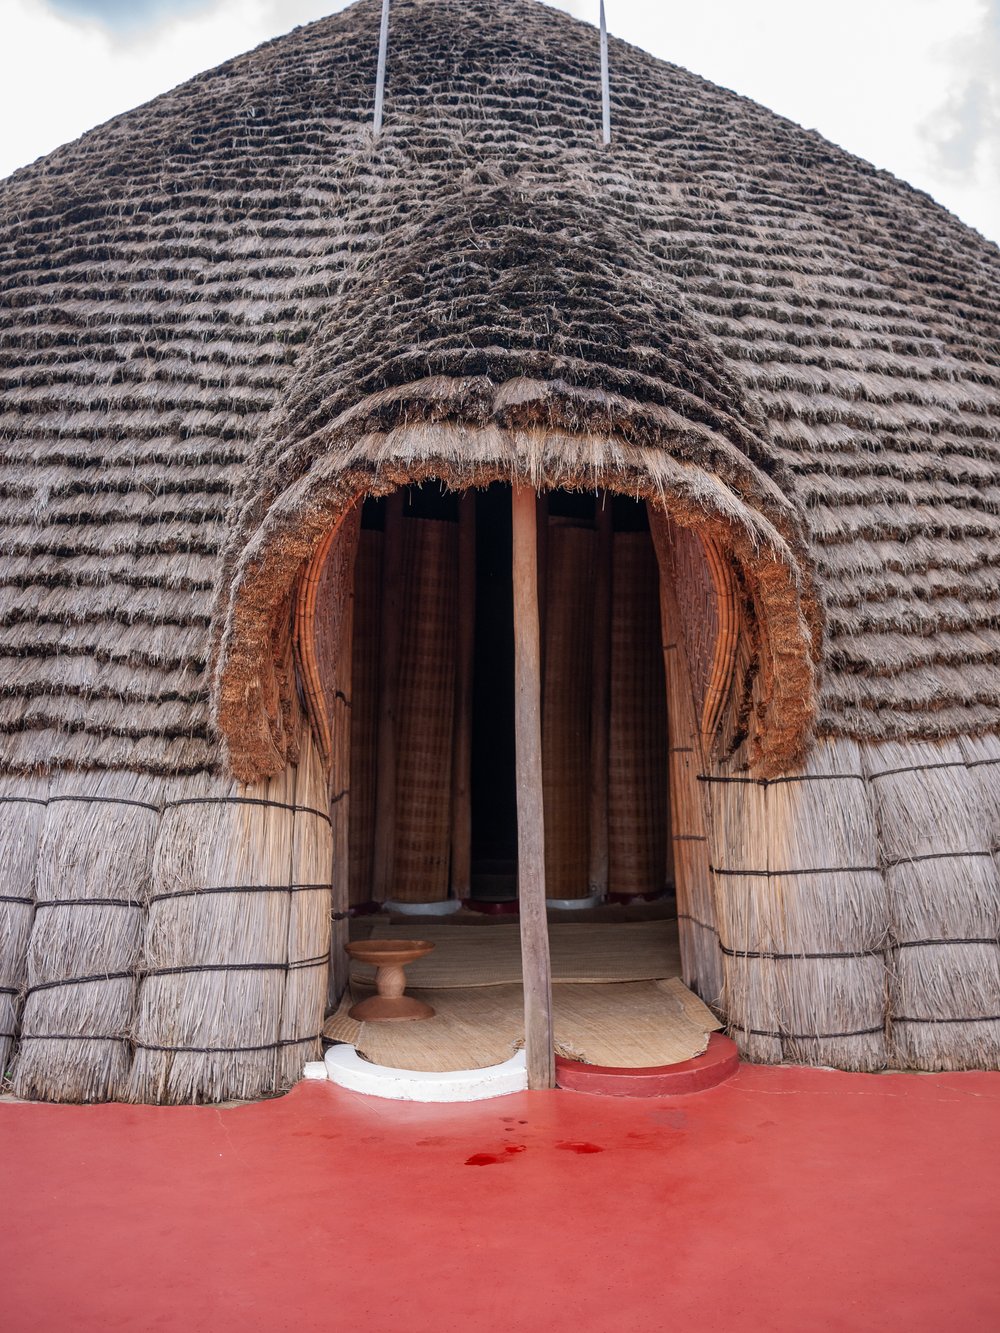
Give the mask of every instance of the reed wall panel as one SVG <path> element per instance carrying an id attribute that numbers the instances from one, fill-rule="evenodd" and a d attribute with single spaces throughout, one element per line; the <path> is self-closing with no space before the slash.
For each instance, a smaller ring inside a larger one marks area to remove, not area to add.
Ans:
<path id="1" fill-rule="evenodd" d="M 311 812 L 322 809 L 329 786 L 317 747 L 310 736 L 304 736 L 295 773 L 293 829 L 290 884 L 299 886 L 289 897 L 287 958 L 290 967 L 286 975 L 279 1036 L 277 1086 L 288 1087 L 301 1076 L 304 1063 L 321 1055 L 321 1044 L 317 1037 L 326 1010 L 330 969 L 316 964 L 316 960 L 330 952 L 332 943 L 331 918 L 332 895 L 330 882 L 331 866 L 335 861 L 331 826 Z"/>
<path id="2" fill-rule="evenodd" d="M 18 1052 L 11 1085 L 19 1097 L 46 1100 L 102 1101 L 120 1096 L 128 1074 L 131 1055 L 130 1036 L 135 1015 L 137 976 L 140 972 L 152 851 L 160 816 L 164 782 L 155 776 L 114 773 L 62 774 L 52 780 L 38 845 L 35 881 L 36 907 L 27 956 L 26 987 Z"/>
<path id="3" fill-rule="evenodd" d="M 612 893 L 643 894 L 660 892 L 665 886 L 669 829 L 667 727 L 660 626 L 658 571 L 650 535 L 645 532 L 619 532 L 613 538 L 611 644 L 611 708 L 608 798 L 609 842 L 609 888 Z"/>
<path id="4" fill-rule="evenodd" d="M 713 806 L 713 859 L 726 979 L 725 1008 L 752 1058 L 778 1058 L 807 1063 L 835 1064 L 857 1069 L 877 1069 L 885 1066 L 887 901 L 871 798 L 854 742 L 819 742 L 799 772 L 766 784 L 743 781 L 738 774 L 725 775 L 731 780 L 710 782 Z"/>
<path id="5" fill-rule="evenodd" d="M 595 534 L 592 530 L 549 521 L 545 565 L 544 673 L 542 703 L 542 757 L 545 845 L 545 883 L 547 896 L 558 900 L 588 897 L 591 708 L 592 704 L 592 589 Z"/>
<path id="6" fill-rule="evenodd" d="M 325 787 L 313 741 L 306 735 L 300 745 L 300 765 L 257 787 L 222 786 L 202 776 L 175 788 L 165 808 L 153 856 L 152 891 L 145 943 L 146 973 L 141 983 L 135 1031 L 135 1056 L 127 1089 L 128 1100 L 194 1102 L 257 1097 L 286 1088 L 304 1061 L 316 1053 L 325 1004 L 330 942 L 330 837 Z M 323 801 L 311 807 L 302 797 Z"/>
<path id="7" fill-rule="evenodd" d="M 683 978 L 686 984 L 711 1005 L 721 1005 L 723 988 L 722 954 L 719 949 L 714 886 L 709 853 L 708 828 L 710 816 L 707 786 L 699 780 L 704 768 L 699 701 L 691 680 L 692 672 L 677 595 L 677 566 L 674 556 L 674 525 L 654 506 L 646 505 L 659 572 L 660 621 L 667 708 L 671 858 L 676 893 Z"/>
<path id="8" fill-rule="evenodd" d="M 968 741 L 869 745 L 863 748 L 865 763 L 876 798 L 890 904 L 890 1001 L 892 1064 L 901 1067 L 948 1069 L 996 1067 L 1000 1059 L 1000 879 L 995 858 L 1000 839 L 996 775 L 1000 753 L 993 738 Z"/>
<path id="9" fill-rule="evenodd" d="M 404 520 L 405 597 L 398 697 L 398 729 L 393 900 L 408 902 L 442 901 L 449 897 L 450 809 L 457 643 L 457 525 L 446 521 L 410 518 Z"/>

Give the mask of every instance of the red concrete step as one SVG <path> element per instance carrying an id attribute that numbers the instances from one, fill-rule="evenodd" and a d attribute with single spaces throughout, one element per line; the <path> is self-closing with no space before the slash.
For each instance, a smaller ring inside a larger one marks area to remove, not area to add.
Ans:
<path id="1" fill-rule="evenodd" d="M 706 1053 L 689 1060 L 661 1067 L 633 1068 L 601 1067 L 556 1057 L 556 1077 L 558 1088 L 609 1096 L 636 1097 L 671 1096 L 699 1092 L 718 1085 L 733 1076 L 739 1067 L 738 1049 L 732 1040 L 719 1033 L 712 1033 Z"/>

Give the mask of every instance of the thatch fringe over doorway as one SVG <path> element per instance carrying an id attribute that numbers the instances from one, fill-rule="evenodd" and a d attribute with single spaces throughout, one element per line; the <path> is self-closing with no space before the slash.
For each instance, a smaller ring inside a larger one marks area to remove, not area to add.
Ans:
<path id="1" fill-rule="evenodd" d="M 784 746 L 801 746 L 811 704 L 811 642 L 797 600 L 797 579 L 788 580 L 796 562 L 778 534 L 708 474 L 681 473 L 684 482 L 679 496 L 662 488 L 664 466 L 669 473 L 678 466 L 661 455 L 655 463 L 661 486 L 645 479 L 661 576 L 658 580 L 661 611 L 669 606 L 664 584 L 686 578 L 680 596 L 674 591 L 675 620 L 680 611 L 699 622 L 699 629 L 689 633 L 691 652 L 684 651 L 686 677 L 671 688 L 692 694 L 687 711 L 680 713 L 694 728 L 671 747 L 677 754 L 697 755 L 699 771 L 709 758 L 753 753 L 759 764 L 769 748 L 773 757 Z M 329 524 L 316 540 L 296 597 L 297 616 L 291 628 L 306 701 L 330 771 L 330 785 L 334 800 L 334 845 L 341 850 L 334 867 L 334 957 L 336 961 L 346 932 L 343 915 L 348 911 L 351 855 L 350 764 L 331 718 L 344 713 L 353 694 L 354 655 L 345 636 L 358 608 L 350 603 L 362 510 L 358 499 L 348 503 L 338 526 Z M 249 762 L 254 749 L 260 762 L 266 753 L 258 721 L 247 715 L 246 703 L 254 682 L 239 678 L 247 657 L 234 633 L 252 621 L 254 604 L 267 588 L 300 538 L 279 515 L 289 513 L 285 501 L 277 506 L 279 528 L 269 546 L 262 544 L 269 520 L 263 522 L 253 545 L 257 555 L 251 565 L 243 559 L 232 588 L 244 598 L 234 600 L 219 678 L 220 721 L 227 721 L 226 699 L 235 687 L 245 701 L 240 713 L 231 715 L 236 727 L 228 733 L 232 762 Z M 379 837 L 387 809 L 399 809 L 393 788 L 398 780 L 399 732 L 403 724 L 400 671 L 395 663 L 387 702 L 384 688 L 376 710 L 380 721 L 377 748 L 382 773 L 376 773 L 375 812 L 366 822 L 374 827 L 373 878 L 384 897 L 386 882 L 379 873 L 401 844 L 414 848 L 413 838 Z M 398 655 L 401 637 L 407 635 L 403 591 L 395 592 L 385 573 L 397 562 L 396 581 L 404 563 L 402 539 L 387 532 L 383 554 L 381 626 L 383 667 L 388 633 L 392 640 L 391 658 Z M 684 911 L 684 919 L 698 924 L 695 929 L 684 928 L 689 940 L 687 971 L 707 988 L 718 980 L 717 959 L 699 956 L 713 951 L 696 932 L 713 926 L 708 903 L 700 903 L 701 913 Z M 435 824 L 429 807 L 419 811 L 413 827 L 425 867 L 443 866 L 447 821 L 439 817 L 446 804 L 438 799 L 437 855 L 427 862 L 427 841 Z M 630 558 L 641 557 L 642 546 L 629 555 L 629 540 L 623 536 L 619 572 L 619 602 L 626 603 L 644 584 L 639 564 L 623 579 Z M 316 592 L 325 582 L 327 595 L 345 610 L 328 615 L 329 625 L 318 633 L 341 635 L 339 642 L 317 643 Z M 450 592 L 442 599 L 422 590 L 419 580 L 410 589 L 410 599 L 423 609 L 411 621 L 427 630 L 429 610 L 437 605 L 447 620 Z M 608 691 L 609 707 L 618 724 L 609 734 L 610 759 L 627 728 L 622 721 L 622 707 L 628 689 Z M 686 545 L 667 514 L 690 521 L 698 518 L 701 535 Z M 631 642 L 618 645 L 619 669 L 632 671 L 643 657 Z M 657 833 L 664 839 L 670 821 L 665 807 L 657 813 L 648 807 L 639 817 L 640 824 L 657 823 Z M 437 736 L 438 772 L 447 773 L 452 738 L 445 734 Z M 497 480 L 496 473 L 480 467 L 474 474 L 460 473 L 463 482 L 487 484 Z M 272 741 L 280 740 L 283 712 L 272 703 L 269 726 Z M 685 840 L 705 839 L 704 821 L 681 811 L 681 819 L 697 822 L 697 832 L 677 835 Z M 393 772 L 387 785 L 383 739 L 388 733 Z M 426 464 L 409 479 L 422 482 L 435 474 Z M 433 629 L 425 637 L 428 652 L 444 637 Z M 676 639 L 667 649 L 664 664 L 668 675 L 675 670 L 669 657 L 680 641 Z M 277 674 L 273 679 L 271 698 L 278 703 L 282 690 Z M 258 678 L 270 659 L 258 655 L 253 665 Z M 655 569 L 647 535 L 645 569 Z M 319 664 L 324 656 L 340 665 L 324 672 Z M 339 974 L 334 977 L 331 999 L 339 992 L 344 978 Z M 693 794 L 687 803 L 697 811 L 704 797 Z M 370 717 L 375 706 L 370 699 L 358 714 Z M 354 723 L 343 724 L 339 735 L 349 736 Z M 633 847 L 644 840 L 626 836 L 622 841 Z M 612 664 L 617 652 L 612 634 L 609 654 Z M 446 680 L 443 693 L 451 696 L 454 681 Z M 391 492 L 386 479 L 374 491 Z M 412 541 L 423 540 L 414 527 L 409 534 Z M 280 632 L 281 616 L 268 619 Z M 522 908 L 525 862 L 521 856 Z M 784 712 L 775 705 L 783 698 L 789 705 Z M 681 786 L 689 785 L 690 774 L 681 774 Z M 615 476 L 619 489 L 626 489 L 621 474 Z M 544 911 L 537 933 L 544 936 Z M 697 494 L 703 507 L 696 509 L 692 498 Z M 773 721 L 781 735 L 775 743 Z M 613 806 L 614 794 L 610 791 L 605 798 Z M 339 586 L 330 586 L 330 578 L 340 579 Z M 435 538 L 440 553 L 443 534 Z M 766 530 L 768 546 L 760 544 Z M 537 804 L 542 805 L 540 780 Z M 737 628 L 742 613 L 743 634 Z M 236 757 L 242 744 L 244 759 Z M 635 494 L 643 495 L 637 480 Z M 539 707 L 542 685 L 539 669 Z M 355 865 L 359 860 L 355 838 Z M 362 643 L 373 635 L 361 634 Z"/>

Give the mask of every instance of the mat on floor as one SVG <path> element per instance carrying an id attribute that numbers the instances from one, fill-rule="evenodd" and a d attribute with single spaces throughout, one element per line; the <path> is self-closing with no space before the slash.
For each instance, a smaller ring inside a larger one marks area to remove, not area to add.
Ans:
<path id="1" fill-rule="evenodd" d="M 668 980 L 621 983 L 557 983 L 553 988 L 555 1044 L 558 1055 L 596 1065 L 629 1068 L 653 1067 L 681 1062 L 705 1052 L 710 1032 L 721 1026 L 709 1009 L 675 977 Z M 487 1067 L 508 1059 L 524 1043 L 523 1002 L 521 985 L 501 984 L 481 987 L 407 991 L 436 1007 L 433 1019 L 399 1023 L 358 1023 L 347 1016 L 351 1003 L 372 993 L 359 985 L 325 1024 L 324 1037 L 352 1045 L 371 1062 L 395 1068 L 436 1072 Z"/>
<path id="2" fill-rule="evenodd" d="M 651 980 L 677 975 L 681 971 L 676 920 L 608 924 L 599 923 L 550 923 L 549 932 L 553 982 L 597 983 Z M 521 982 L 521 950 L 518 924 L 501 923 L 489 927 L 421 924 L 402 925 L 377 922 L 370 938 L 380 939 L 424 939 L 436 945 L 432 953 L 406 967 L 407 988 L 423 989 L 503 985 Z M 373 983 L 374 968 L 356 962 L 350 968 L 353 983 Z"/>

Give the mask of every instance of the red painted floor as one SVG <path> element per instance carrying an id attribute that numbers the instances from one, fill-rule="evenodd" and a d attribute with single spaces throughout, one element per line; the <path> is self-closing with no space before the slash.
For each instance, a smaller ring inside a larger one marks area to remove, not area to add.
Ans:
<path id="1" fill-rule="evenodd" d="M 628 1100 L 565 1092 L 525 1094 L 462 1107 L 424 1107 L 361 1098 L 320 1083 L 299 1085 L 286 1099 L 226 1109 L 0 1104 L 0 1178 L 4 1223 L 0 1248 L 0 1326 L 7 1333 L 77 1330 L 348 1330 L 409 1333 L 582 1332 L 890 1330 L 898 1332 L 1000 1330 L 1000 1075 L 872 1076 L 746 1066 L 727 1085 L 685 1098 Z"/>

